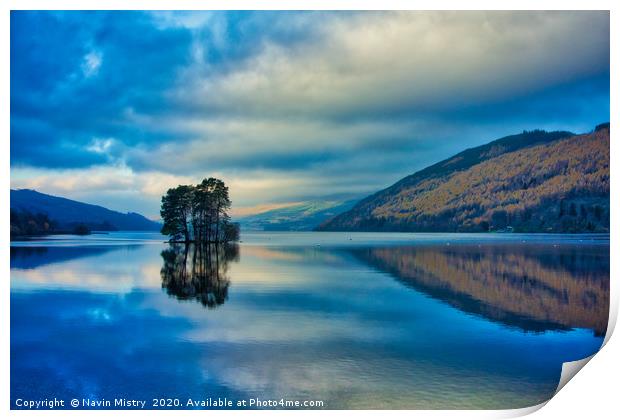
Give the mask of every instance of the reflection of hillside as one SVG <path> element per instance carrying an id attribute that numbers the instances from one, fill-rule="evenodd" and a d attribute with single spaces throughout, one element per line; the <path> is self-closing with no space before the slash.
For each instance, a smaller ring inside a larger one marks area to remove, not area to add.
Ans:
<path id="1" fill-rule="evenodd" d="M 579 247 L 553 248 L 541 246 L 495 246 L 467 246 L 379 248 L 355 251 L 356 255 L 372 265 L 392 274 L 407 285 L 449 303 L 462 310 L 484 316 L 495 321 L 533 331 L 543 331 L 549 329 L 588 328 L 601 335 L 606 331 L 609 306 L 609 251 L 607 247 Z"/>
<path id="2" fill-rule="evenodd" d="M 79 247 L 57 246 L 10 246 L 10 264 L 11 268 L 26 269 L 34 269 L 45 265 L 63 262 L 75 259 L 99 255 L 106 253 L 113 250 L 117 250 L 122 248 L 107 246 L 87 246 Z M 125 248 L 135 248 L 142 245 L 132 245 Z"/>
<path id="3" fill-rule="evenodd" d="M 217 245 L 213 244 L 198 246 L 192 245 L 172 246 L 166 250 L 162 251 L 163 264 L 161 270 L 162 286 L 169 295 L 175 296 L 180 300 L 196 300 L 206 307 L 213 308 L 223 304 L 227 298 L 230 281 L 227 276 L 228 263 L 233 260 L 237 260 L 239 254 L 237 245 Z"/>

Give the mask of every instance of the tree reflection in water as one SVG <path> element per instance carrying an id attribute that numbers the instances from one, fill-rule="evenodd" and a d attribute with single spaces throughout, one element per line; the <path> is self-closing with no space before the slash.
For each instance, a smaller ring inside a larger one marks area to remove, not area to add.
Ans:
<path id="1" fill-rule="evenodd" d="M 180 300 L 196 300 L 206 307 L 213 308 L 223 304 L 227 298 L 230 281 L 227 276 L 228 262 L 239 260 L 239 250 L 237 245 L 231 244 L 205 244 L 201 245 L 187 244 L 173 244 L 168 249 L 161 252 L 163 263 L 161 270 L 162 287 L 170 295 Z"/>
<path id="2" fill-rule="evenodd" d="M 427 246 L 382 247 L 355 250 L 354 255 L 373 267 L 389 273 L 405 285 L 448 303 L 463 311 L 482 316 L 505 325 L 517 327 L 526 331 L 539 332 L 577 328 L 591 329 L 598 336 L 605 336 L 609 311 L 609 246 L 565 245 L 561 247 L 546 245 L 494 244 L 484 245 Z"/>

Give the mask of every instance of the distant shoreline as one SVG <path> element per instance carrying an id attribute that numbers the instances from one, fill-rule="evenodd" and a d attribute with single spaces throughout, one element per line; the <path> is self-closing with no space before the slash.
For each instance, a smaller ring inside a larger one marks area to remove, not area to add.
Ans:
<path id="1" fill-rule="evenodd" d="M 578 237 L 583 236 L 606 237 L 610 237 L 610 232 L 503 232 L 461 232 L 439 231 L 376 231 L 326 231 L 304 230 L 295 231 L 293 230 L 253 230 L 243 230 L 244 234 L 263 234 L 267 235 L 274 234 L 342 234 L 346 235 L 363 234 L 384 234 L 388 236 L 395 234 L 428 235 L 455 235 L 464 237 L 481 235 L 510 237 L 528 236 L 567 236 Z M 160 233 L 155 231 L 116 230 L 114 231 L 93 231 L 89 234 L 79 235 L 71 231 L 67 231 L 26 235 L 11 236 L 9 241 L 29 241 L 52 236 L 69 235 L 78 237 L 91 236 L 95 234 L 102 235 L 107 235 L 112 233 L 141 232 Z M 163 243 L 174 244 L 185 244 L 185 241 L 179 241 L 163 240 Z M 186 244 L 192 244 L 196 243 L 192 241 Z"/>
<path id="2" fill-rule="evenodd" d="M 95 233 L 103 233 L 107 234 L 109 232 L 91 232 L 82 234 L 78 234 L 72 231 L 59 231 L 57 232 L 46 232 L 38 233 L 27 235 L 19 235 L 11 236 L 11 241 L 18 240 L 29 240 L 33 238 L 36 238 L 48 236 L 66 235 L 81 236 L 89 236 Z"/>

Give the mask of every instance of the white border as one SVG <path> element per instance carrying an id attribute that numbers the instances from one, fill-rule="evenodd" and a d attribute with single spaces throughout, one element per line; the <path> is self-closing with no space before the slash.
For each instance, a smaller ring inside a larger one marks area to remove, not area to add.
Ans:
<path id="1" fill-rule="evenodd" d="M 618 30 L 620 11 L 620 3 L 602 0 L 578 1 L 539 1 L 523 0 L 519 1 L 447 0 L 443 1 L 415 0 L 265 0 L 261 1 L 239 0 L 220 1 L 208 0 L 109 0 L 105 1 L 69 0 L 3 0 L 0 27 L 1 38 L 0 51 L 5 60 L 0 68 L 1 79 L 0 88 L 2 117 L 0 121 L 3 137 L 0 159 L 2 170 L 0 189 L 2 198 L 0 209 L 4 223 L 0 223 L 0 231 L 5 241 L 2 247 L 2 304 L 1 349 L 0 410 L 13 418 L 39 418 L 43 416 L 53 418 L 109 418 L 111 413 L 103 411 L 9 411 L 10 309 L 10 279 L 8 233 L 10 175 L 9 148 L 10 126 L 10 67 L 9 63 L 10 41 L 10 10 L 41 9 L 73 9 L 196 10 L 268 9 L 273 10 L 309 10 L 313 9 L 332 10 L 405 10 L 409 9 L 434 10 L 611 10 L 611 123 L 615 137 L 615 127 L 620 127 L 620 111 L 617 94 L 620 90 L 620 72 L 617 47 L 620 34 Z M 394 418 L 504 418 L 515 417 L 535 412 L 531 418 L 543 419 L 554 418 L 581 419 L 585 416 L 604 419 L 614 417 L 618 412 L 618 400 L 616 387 L 620 373 L 620 345 L 617 338 L 609 341 L 618 314 L 617 263 L 611 258 L 611 297 L 610 326 L 604 347 L 578 375 L 578 379 L 570 381 L 559 393 L 546 404 L 519 410 L 464 411 L 460 410 L 444 411 L 331 411 L 329 415 L 344 415 L 359 418 L 374 418 L 379 415 Z M 153 418 L 213 416 L 224 418 L 250 415 L 254 418 L 313 418 L 318 412 L 304 411 L 197 412 L 191 411 L 149 411 L 123 412 L 122 415 L 131 418 L 147 416 Z M 611 182 L 611 256 L 620 255 L 616 237 L 620 222 L 617 216 L 617 204 L 620 199 L 618 184 Z M 611 173 L 620 159 L 613 139 L 611 145 Z"/>

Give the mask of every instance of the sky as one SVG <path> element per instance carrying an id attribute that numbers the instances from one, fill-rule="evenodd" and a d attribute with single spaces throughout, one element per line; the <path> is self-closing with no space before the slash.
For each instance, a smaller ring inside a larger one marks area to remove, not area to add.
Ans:
<path id="1" fill-rule="evenodd" d="M 234 217 L 308 201 L 357 199 L 388 186 L 411 173 L 466 149 L 508 135 L 536 128 L 584 133 L 609 120 L 609 12 L 365 12 L 259 11 L 141 12 L 137 11 L 65 12 L 11 11 L 10 34 L 11 113 L 10 132 L 11 188 L 30 188 L 126 212 L 135 211 L 157 220 L 161 197 L 168 188 L 213 176 L 223 179 L 230 188 Z"/>

